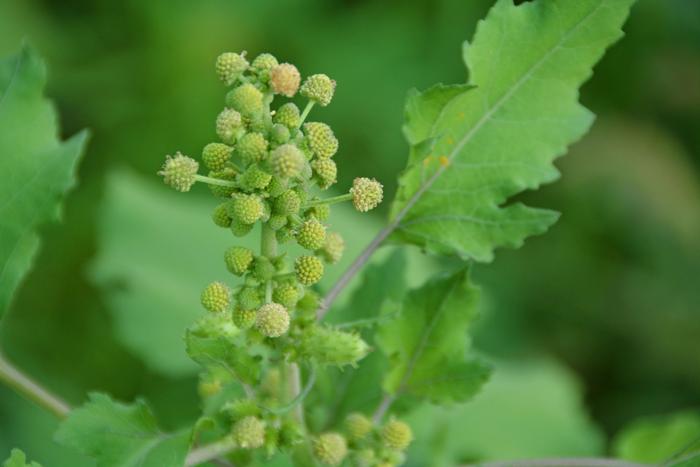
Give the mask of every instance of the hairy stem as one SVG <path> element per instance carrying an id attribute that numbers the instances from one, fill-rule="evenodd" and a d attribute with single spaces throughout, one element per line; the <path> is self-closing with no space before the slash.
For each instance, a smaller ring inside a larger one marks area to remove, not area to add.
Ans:
<path id="1" fill-rule="evenodd" d="M 232 438 L 225 438 L 225 439 L 197 448 L 190 451 L 185 460 L 185 466 L 188 467 L 194 466 L 213 460 L 218 457 L 226 454 L 236 449 L 236 445 Z"/>
<path id="2" fill-rule="evenodd" d="M 331 198 L 315 200 L 305 204 L 303 208 L 307 208 L 319 205 L 325 204 L 330 205 L 351 200 L 353 194 L 347 193 L 345 194 L 336 196 Z"/>
<path id="3" fill-rule="evenodd" d="M 0 380 L 20 395 L 35 403 L 42 408 L 47 410 L 60 419 L 66 418 L 71 409 L 69 405 L 59 398 L 51 393 L 15 367 L 0 353 Z"/>
<path id="4" fill-rule="evenodd" d="M 309 382 L 304 390 L 305 394 L 302 393 L 301 378 L 301 371 L 297 363 L 291 363 L 289 369 L 290 379 L 289 377 L 290 391 L 293 398 L 292 403 L 297 402 L 294 406 L 294 416 L 298 423 L 303 427 L 305 426 L 303 404 L 303 400 L 305 396 L 310 391 L 313 381 L 314 375 L 310 376 Z"/>
<path id="5" fill-rule="evenodd" d="M 315 101 L 310 100 L 305 107 L 300 117 L 300 121 L 299 126 L 301 126 L 304 122 L 311 110 L 315 104 Z"/>
<path id="6" fill-rule="evenodd" d="M 377 424 L 382 420 L 384 416 L 395 400 L 395 396 L 386 393 L 384 397 L 375 411 L 372 418 L 374 423 Z"/>
<path id="7" fill-rule="evenodd" d="M 232 181 L 218 179 L 198 174 L 195 175 L 195 180 L 209 184 L 222 186 L 227 187 L 236 187 L 236 183 Z"/>

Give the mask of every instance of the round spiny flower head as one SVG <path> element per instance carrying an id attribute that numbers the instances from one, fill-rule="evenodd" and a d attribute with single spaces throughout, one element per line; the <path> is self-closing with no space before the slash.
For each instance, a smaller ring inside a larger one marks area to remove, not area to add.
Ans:
<path id="1" fill-rule="evenodd" d="M 360 413 L 350 413 L 345 420 L 345 427 L 351 440 L 361 440 L 371 431 L 373 426 L 372 421 L 362 414 Z"/>
<path id="2" fill-rule="evenodd" d="M 306 249 L 314 251 L 322 247 L 326 240 L 326 228 L 319 221 L 314 218 L 311 218 L 303 223 L 298 229 L 296 237 L 299 245 Z"/>
<path id="3" fill-rule="evenodd" d="M 305 214 L 308 216 L 312 216 L 321 221 L 325 221 L 329 218 L 331 210 L 330 206 L 327 204 L 318 204 L 307 209 Z"/>
<path id="4" fill-rule="evenodd" d="M 301 201 L 296 191 L 292 190 L 287 190 L 274 200 L 274 208 L 275 212 L 284 215 L 296 214 L 300 209 L 301 205 Z"/>
<path id="5" fill-rule="evenodd" d="M 247 310 L 252 310 L 254 311 L 258 309 L 262 303 L 261 296 L 257 288 L 253 287 L 245 287 L 240 290 L 237 297 L 238 303 L 242 309 Z"/>
<path id="6" fill-rule="evenodd" d="M 263 109 L 263 95 L 261 91 L 256 88 L 253 84 L 245 83 L 230 91 L 226 96 L 226 106 L 234 109 L 244 116 L 251 117 L 261 113 Z"/>
<path id="7" fill-rule="evenodd" d="M 242 128 L 243 121 L 240 113 L 232 109 L 225 109 L 217 115 L 216 124 L 216 132 L 219 138 L 224 142 L 230 144 L 234 143 Z"/>
<path id="8" fill-rule="evenodd" d="M 272 214 L 268 221 L 268 225 L 272 230 L 276 231 L 286 226 L 288 221 L 286 215 L 276 214 Z"/>
<path id="9" fill-rule="evenodd" d="M 241 185 L 248 191 L 261 190 L 268 186 L 272 178 L 272 176 L 258 167 L 257 165 L 251 165 L 243 174 L 241 178 Z"/>
<path id="10" fill-rule="evenodd" d="M 336 83 L 324 74 L 316 74 L 307 77 L 302 86 L 300 91 L 301 95 L 316 102 L 322 106 L 326 106 L 331 102 L 335 89 Z"/>
<path id="11" fill-rule="evenodd" d="M 295 306 L 299 298 L 299 292 L 297 288 L 294 284 L 289 283 L 285 283 L 276 287 L 273 292 L 273 300 L 277 303 L 281 304 L 289 309 Z"/>
<path id="12" fill-rule="evenodd" d="M 323 246 L 318 253 L 329 263 L 333 264 L 338 262 L 342 257 L 345 247 L 345 243 L 341 235 L 336 232 L 331 232 L 327 234 L 325 242 Z"/>
<path id="13" fill-rule="evenodd" d="M 297 147 L 291 144 L 283 144 L 271 152 L 270 157 L 270 163 L 275 174 L 276 175 L 282 178 L 293 178 L 299 176 L 302 172 L 305 162 L 305 157 Z"/>
<path id="14" fill-rule="evenodd" d="M 253 61 L 251 66 L 260 77 L 267 79 L 269 79 L 269 74 L 272 69 L 278 65 L 278 60 L 272 54 L 266 53 L 262 53 L 256 57 Z"/>
<path id="15" fill-rule="evenodd" d="M 246 273 L 250 267 L 253 261 L 253 252 L 248 248 L 237 246 L 233 246 L 225 251 L 224 258 L 227 269 L 234 274 L 240 276 Z"/>
<path id="16" fill-rule="evenodd" d="M 314 256 L 299 256 L 295 262 L 295 270 L 298 281 L 305 286 L 310 286 L 319 282 L 323 275 L 324 267 L 320 259 Z"/>
<path id="17" fill-rule="evenodd" d="M 313 451 L 316 458 L 325 465 L 336 466 L 341 464 L 347 454 L 347 445 L 344 437 L 337 433 L 324 433 L 314 440 L 313 445 Z"/>
<path id="18" fill-rule="evenodd" d="M 243 194 L 234 194 L 231 212 L 228 213 L 233 219 L 245 224 L 252 224 L 259 220 L 264 215 L 264 206 L 262 200 L 257 195 Z"/>
<path id="19" fill-rule="evenodd" d="M 230 228 L 233 235 L 237 237 L 243 237 L 247 235 L 253 228 L 254 224 L 245 224 L 233 218 L 232 220 Z"/>
<path id="20" fill-rule="evenodd" d="M 279 144 L 283 144 L 289 141 L 290 137 L 290 132 L 288 127 L 280 123 L 275 123 L 272 128 L 270 133 L 271 139 L 275 142 Z"/>
<path id="21" fill-rule="evenodd" d="M 231 159 L 232 148 L 226 144 L 218 143 L 208 143 L 203 149 L 202 158 L 207 168 L 213 171 L 219 171 L 225 168 L 226 164 Z"/>
<path id="22" fill-rule="evenodd" d="M 247 165 L 261 160 L 267 155 L 268 142 L 261 133 L 248 133 L 243 136 L 240 139 L 237 146 L 237 151 Z"/>
<path id="23" fill-rule="evenodd" d="M 253 309 L 247 310 L 240 308 L 238 308 L 233 311 L 233 321 L 234 325 L 240 329 L 249 329 L 254 325 L 256 316 L 256 310 Z"/>
<path id="24" fill-rule="evenodd" d="M 383 195 L 383 186 L 376 180 L 363 177 L 354 178 L 353 186 L 350 190 L 352 197 L 352 201 L 355 209 L 361 212 L 366 212 L 374 208 L 382 201 Z"/>
<path id="25" fill-rule="evenodd" d="M 237 174 L 235 170 L 231 167 L 226 167 L 220 171 L 212 171 L 208 173 L 209 177 L 218 179 L 222 180 L 231 181 L 235 180 Z M 224 198 L 230 198 L 235 189 L 234 187 L 223 186 L 212 184 L 208 184 L 209 188 L 213 195 L 217 197 Z"/>
<path id="26" fill-rule="evenodd" d="M 163 177 L 165 183 L 180 192 L 187 192 L 195 182 L 199 164 L 193 159 L 183 155 L 178 151 L 174 157 L 166 156 L 166 160 L 161 170 L 157 173 Z"/>
<path id="27" fill-rule="evenodd" d="M 311 149 L 319 158 L 330 158 L 337 152 L 339 143 L 332 130 L 327 124 L 320 122 L 309 122 L 304 124 L 304 129 Z"/>
<path id="28" fill-rule="evenodd" d="M 227 86 L 233 84 L 240 75 L 242 73 L 248 68 L 248 62 L 245 58 L 245 52 L 239 54 L 228 52 L 218 56 L 216 60 L 216 72 L 219 77 Z"/>
<path id="29" fill-rule="evenodd" d="M 222 227 L 226 228 L 230 227 L 232 221 L 230 217 L 227 212 L 227 208 L 226 203 L 221 203 L 216 207 L 212 213 L 212 219 L 216 225 Z"/>
<path id="30" fill-rule="evenodd" d="M 283 63 L 271 69 L 270 76 L 270 84 L 274 93 L 283 95 L 287 97 L 293 97 L 299 88 L 300 82 L 300 74 L 298 70 L 294 65 L 287 63 Z"/>
<path id="31" fill-rule="evenodd" d="M 201 303 L 208 311 L 215 312 L 225 312 L 230 304 L 230 294 L 231 292 L 228 286 L 220 282 L 213 282 L 204 289 L 201 295 Z"/>
<path id="32" fill-rule="evenodd" d="M 315 159 L 311 165 L 317 176 L 317 180 L 321 189 L 327 189 L 337 181 L 337 167 L 335 162 L 331 159 Z"/>
<path id="33" fill-rule="evenodd" d="M 297 128 L 300 124 L 300 110 L 295 104 L 290 102 L 283 105 L 278 108 L 273 118 L 274 122 L 284 125 L 290 129 Z"/>
<path id="34" fill-rule="evenodd" d="M 248 416 L 235 423 L 232 429 L 232 437 L 237 446 L 244 449 L 253 449 L 261 447 L 263 445 L 265 438 L 265 426 L 263 421 L 253 416 Z"/>
<path id="35" fill-rule="evenodd" d="M 257 313 L 255 325 L 256 329 L 262 334 L 267 337 L 275 338 L 284 334 L 288 331 L 290 323 L 290 317 L 285 307 L 276 303 L 268 303 L 259 308 Z"/>
<path id="36" fill-rule="evenodd" d="M 393 419 L 386 424 L 382 430 L 382 440 L 387 447 L 401 451 L 405 450 L 412 441 L 413 437 L 411 429 L 406 423 Z"/>

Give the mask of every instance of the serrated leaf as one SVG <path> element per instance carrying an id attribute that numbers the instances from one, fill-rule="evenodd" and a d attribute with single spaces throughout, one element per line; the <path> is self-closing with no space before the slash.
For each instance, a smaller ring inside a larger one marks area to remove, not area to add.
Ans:
<path id="1" fill-rule="evenodd" d="M 515 6 L 511 0 L 499 0 L 485 19 L 479 23 L 472 46 L 465 46 L 465 58 L 470 74 L 470 84 L 477 86 L 455 96 L 437 113 L 444 95 L 433 96 L 434 90 L 409 98 L 406 133 L 412 148 L 408 167 L 400 178 L 400 186 L 392 207 L 391 217 L 395 227 L 392 239 L 421 246 L 433 253 L 448 254 L 479 261 L 490 261 L 496 247 L 519 247 L 527 236 L 544 232 L 559 217 L 555 212 L 527 207 L 519 203 L 504 205 L 513 195 L 557 179 L 558 173 L 552 162 L 589 129 L 594 116 L 578 102 L 578 88 L 591 74 L 591 69 L 607 47 L 622 36 L 621 27 L 634 0 L 539 0 Z M 425 133 L 426 121 L 433 118 L 430 133 Z M 425 119 L 415 118 L 423 112 Z"/>
<path id="2" fill-rule="evenodd" d="M 58 220 L 62 197 L 75 183 L 75 170 L 87 136 L 87 132 L 81 132 L 65 142 L 59 141 L 56 112 L 50 101 L 42 95 L 46 81 L 46 71 L 44 63 L 33 49 L 25 46 L 17 55 L 0 61 L 0 171 L 4 177 L 0 187 L 0 318 L 6 312 L 16 288 L 29 270 L 40 245 L 38 229 L 42 224 Z"/>
<path id="3" fill-rule="evenodd" d="M 41 467 L 41 465 L 35 462 L 28 462 L 25 453 L 19 449 L 14 448 L 16 449 L 12 449 L 10 457 L 3 463 L 3 467 Z"/>
<path id="4" fill-rule="evenodd" d="M 455 274 L 431 280 L 422 287 L 407 294 L 399 316 L 381 326 L 378 331 L 377 342 L 380 348 L 389 357 L 390 369 L 383 382 L 384 391 L 395 397 L 410 396 L 429 400 L 436 403 L 447 403 L 465 401 L 475 394 L 488 377 L 489 369 L 484 363 L 468 357 L 469 340 L 467 333 L 471 323 L 475 318 L 479 290 L 470 284 L 467 271 L 463 270 Z"/>
<path id="5" fill-rule="evenodd" d="M 116 402 L 106 395 L 92 392 L 87 403 L 71 412 L 67 419 L 62 422 L 56 434 L 56 439 L 59 443 L 72 447 L 96 460 L 98 467 L 146 467 L 183 466 L 189 448 L 190 433 L 185 431 L 174 434 L 168 434 L 160 431 L 153 413 L 142 399 L 128 405 Z"/>

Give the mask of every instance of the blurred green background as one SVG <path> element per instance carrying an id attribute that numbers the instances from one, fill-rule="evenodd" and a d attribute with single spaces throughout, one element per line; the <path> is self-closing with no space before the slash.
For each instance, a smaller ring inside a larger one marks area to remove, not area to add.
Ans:
<path id="1" fill-rule="evenodd" d="M 282 61 L 294 62 L 304 75 L 323 71 L 339 82 L 333 105 L 313 113 L 332 125 L 342 144 L 338 159 L 341 189 L 357 175 L 373 175 L 384 183 L 390 200 L 408 151 L 400 130 L 407 89 L 466 80 L 459 50 L 493 2 L 489 0 L 268 0 L 246 1 L 123 0 L 1 0 L 0 5 L 0 56 L 14 53 L 25 39 L 37 48 L 50 65 L 48 93 L 59 109 L 64 137 L 88 126 L 93 134 L 79 172 L 80 186 L 66 199 L 64 223 L 43 228 L 43 250 L 0 329 L 1 345 L 14 362 L 74 404 L 80 404 L 89 390 L 106 391 L 125 401 L 145 394 L 166 428 L 178 427 L 198 415 L 195 368 L 185 359 L 180 340 L 184 326 L 193 318 L 199 288 L 224 269 L 218 256 L 229 240 L 205 221 L 212 202 L 201 189 L 186 199 L 160 186 L 155 175 L 164 155 L 179 150 L 198 157 L 201 147 L 214 139 L 214 119 L 222 107 L 224 90 L 213 73 L 213 60 L 222 51 L 272 52 Z M 531 239 L 520 251 L 500 251 L 494 264 L 476 267 L 474 275 L 484 290 L 484 312 L 475 335 L 475 346 L 505 368 L 464 415 L 464 423 L 487 428 L 463 432 L 479 447 L 462 453 L 465 458 L 607 453 L 612 438 L 623 426 L 639 417 L 700 408 L 700 4 L 694 0 L 639 0 L 625 29 L 626 37 L 609 51 L 582 92 L 582 102 L 599 116 L 593 130 L 558 163 L 563 179 L 524 197 L 529 203 L 562 211 L 562 219 L 545 236 Z M 46 465 L 92 465 L 50 441 L 56 422 L 8 390 L 0 386 L 0 460 L 15 445 Z M 360 249 L 382 225 L 385 209 L 363 218 L 335 213 L 335 227 L 349 234 L 349 254 Z M 414 251 L 407 266 L 411 284 L 425 280 L 425 261 Z M 526 440 L 533 427 L 540 437 L 559 434 L 545 447 Z M 414 448 L 417 459 L 426 448 L 425 439 Z M 567 415 L 578 418 L 573 424 L 558 420 Z M 195 281 L 182 266 L 198 271 Z M 326 284 L 343 269 L 336 266 Z M 508 399 L 514 410 L 501 407 Z"/>

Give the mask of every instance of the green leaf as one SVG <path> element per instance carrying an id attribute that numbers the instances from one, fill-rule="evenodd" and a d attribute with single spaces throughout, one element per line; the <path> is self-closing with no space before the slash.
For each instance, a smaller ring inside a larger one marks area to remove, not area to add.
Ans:
<path id="1" fill-rule="evenodd" d="M 12 449 L 11 453 L 10 458 L 3 463 L 3 467 L 41 467 L 41 465 L 35 462 L 28 463 L 25 453 L 19 449 Z"/>
<path id="2" fill-rule="evenodd" d="M 477 87 L 459 93 L 444 105 L 446 94 L 433 89 L 409 97 L 405 132 L 412 147 L 408 166 L 400 178 L 400 186 L 392 206 L 391 217 L 396 227 L 391 239 L 421 246 L 433 253 L 456 255 L 465 259 L 491 261 L 495 247 L 519 247 L 527 236 L 544 232 L 559 217 L 555 212 L 527 207 L 519 203 L 506 205 L 509 198 L 525 190 L 534 189 L 559 177 L 552 162 L 589 129 L 594 115 L 578 103 L 578 88 L 591 74 L 591 69 L 607 47 L 622 36 L 621 27 L 634 0 L 539 0 L 515 6 L 511 0 L 499 0 L 484 21 L 479 22 L 472 46 L 466 46 L 465 60 L 470 72 L 470 84 Z M 429 120 L 432 124 L 430 131 L 426 132 Z"/>
<path id="3" fill-rule="evenodd" d="M 46 70 L 43 62 L 34 50 L 26 46 L 16 55 L 0 61 L 0 173 L 4 174 L 0 190 L 0 318 L 6 312 L 16 288 L 29 270 L 40 245 L 38 230 L 42 224 L 59 220 L 62 196 L 75 184 L 75 170 L 88 133 L 84 131 L 65 142 L 59 141 L 56 112 L 50 101 L 43 96 L 43 90 L 46 83 Z"/>
<path id="4" fill-rule="evenodd" d="M 489 368 L 481 362 L 467 357 L 469 342 L 467 332 L 477 313 L 478 289 L 470 284 L 466 269 L 455 274 L 431 280 L 419 289 L 412 291 L 406 296 L 399 316 L 381 326 L 377 336 L 377 344 L 390 359 L 390 369 L 383 382 L 383 390 L 397 398 L 405 395 L 427 399 L 436 403 L 446 403 L 464 401 L 474 395 L 488 378 Z"/>
<path id="5" fill-rule="evenodd" d="M 700 454 L 700 413 L 693 411 L 686 411 L 659 417 L 652 417 L 636 421 L 625 428 L 616 437 L 613 444 L 615 455 L 625 460 L 649 463 L 662 463 L 673 458 L 677 461 L 693 453 Z"/>
<path id="6" fill-rule="evenodd" d="M 134 404 L 126 405 L 113 401 L 108 395 L 92 393 L 87 403 L 71 412 L 69 416 L 60 426 L 56 434 L 56 440 L 60 443 L 74 448 L 96 460 L 99 467 L 146 467 L 183 466 L 189 448 L 189 432 L 185 431 L 174 434 L 166 434 L 159 430 L 154 415 L 144 401 L 138 399 Z"/>

